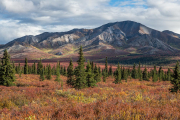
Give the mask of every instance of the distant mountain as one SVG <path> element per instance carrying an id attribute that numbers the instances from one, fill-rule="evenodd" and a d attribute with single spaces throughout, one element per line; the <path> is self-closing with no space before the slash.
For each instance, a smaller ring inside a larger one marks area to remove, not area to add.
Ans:
<path id="1" fill-rule="evenodd" d="M 99 54 L 104 55 L 113 55 L 117 56 L 127 54 L 125 55 L 131 54 L 154 55 L 165 55 L 163 54 L 169 55 L 179 53 L 180 39 L 180 35 L 176 33 L 167 30 L 162 32 L 150 28 L 140 23 L 135 22 L 131 21 L 125 21 L 121 22 L 110 23 L 106 24 L 94 29 L 74 29 L 70 31 L 66 32 L 60 32 L 50 33 L 46 32 L 36 36 L 31 35 L 18 38 L 2 46 L 0 46 L 2 50 L 6 48 L 11 49 L 11 51 L 17 51 L 18 54 L 17 48 L 19 52 L 25 54 L 28 50 L 31 54 L 31 48 L 47 55 L 43 57 L 40 55 L 38 56 L 44 58 L 50 58 L 60 56 L 72 55 L 77 53 L 77 48 L 82 45 L 87 55 L 90 54 L 95 56 Z M 22 54 L 21 58 L 31 56 L 26 54 L 24 57 Z M 14 58 L 19 58 L 19 57 L 14 54 Z M 35 54 L 33 50 L 32 52 L 33 56 Z M 107 51 L 104 53 L 102 52 Z"/>

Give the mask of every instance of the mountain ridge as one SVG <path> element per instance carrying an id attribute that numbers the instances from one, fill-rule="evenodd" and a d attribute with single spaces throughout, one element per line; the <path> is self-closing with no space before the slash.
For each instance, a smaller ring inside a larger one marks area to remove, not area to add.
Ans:
<path id="1" fill-rule="evenodd" d="M 86 50 L 87 54 L 92 53 L 92 51 L 101 51 L 105 50 L 109 55 L 108 50 L 112 51 L 116 51 L 115 56 L 117 56 L 122 53 L 131 54 L 136 53 L 134 54 L 153 55 L 161 55 L 165 54 L 169 55 L 172 54 L 179 53 L 180 39 L 180 35 L 171 31 L 159 31 L 146 26 L 140 23 L 132 21 L 123 21 L 121 22 L 108 23 L 96 28 L 92 29 L 75 29 L 65 32 L 45 32 L 36 36 L 30 35 L 15 39 L 6 44 L 2 46 L 0 51 L 6 48 L 13 49 L 13 48 L 17 50 L 19 44 L 21 49 L 19 50 L 22 54 L 24 50 L 25 51 L 30 51 L 30 48 L 35 47 L 39 53 L 44 53 L 43 49 L 47 49 L 46 54 L 50 54 L 51 58 L 64 56 L 71 54 L 76 54 L 75 48 L 76 50 L 81 44 L 85 50 Z M 99 55 L 103 52 L 98 52 Z M 73 48 L 69 48 L 70 45 Z M 28 55 L 23 56 L 27 57 Z M 102 53 L 105 54 L 107 53 Z"/>

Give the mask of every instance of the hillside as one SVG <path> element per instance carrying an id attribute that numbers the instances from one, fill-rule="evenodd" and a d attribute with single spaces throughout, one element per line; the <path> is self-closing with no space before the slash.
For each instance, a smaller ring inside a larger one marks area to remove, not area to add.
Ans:
<path id="1" fill-rule="evenodd" d="M 135 22 L 131 21 L 125 21 L 121 22 L 110 23 L 106 24 L 94 29 L 74 29 L 70 31 L 66 32 L 60 32 L 50 33 L 46 32 L 36 36 L 29 35 L 24 37 L 18 38 L 0 47 L 0 51 L 1 55 L 4 49 L 8 49 L 8 53 L 9 52 L 13 58 L 17 59 L 27 57 L 30 59 L 37 59 L 41 58 L 46 59 L 63 58 L 76 57 L 78 47 L 81 45 L 83 46 L 85 54 L 89 59 L 93 59 L 99 61 L 107 56 L 113 59 L 113 61 L 118 58 L 119 59 L 123 56 L 129 57 L 127 56 L 136 56 L 135 59 L 140 57 L 149 56 L 154 58 L 154 56 L 175 56 L 180 53 L 179 49 L 180 43 L 180 35 L 167 30 L 162 32 L 152 29 L 140 23 Z"/>

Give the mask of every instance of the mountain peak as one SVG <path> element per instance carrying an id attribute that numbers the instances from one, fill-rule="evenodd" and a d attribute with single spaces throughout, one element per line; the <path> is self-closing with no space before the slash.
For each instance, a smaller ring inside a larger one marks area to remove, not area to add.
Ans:
<path id="1" fill-rule="evenodd" d="M 180 35 L 172 32 L 170 31 L 165 31 L 161 32 L 150 28 L 140 23 L 129 20 L 126 21 L 110 23 L 108 23 L 97 28 L 93 29 L 76 29 L 78 28 L 65 32 L 45 32 L 39 35 L 34 36 L 30 35 L 25 36 L 14 40 L 10 42 L 3 46 L 3 48 L 12 47 L 10 46 L 16 45 L 29 46 L 33 46 L 40 49 L 47 48 L 52 50 L 54 55 L 56 55 L 56 51 L 58 53 L 66 53 L 65 49 L 69 49 L 71 48 L 66 48 L 66 46 L 73 46 L 78 47 L 76 46 L 82 45 L 86 48 L 87 46 L 90 51 L 96 46 L 96 48 L 102 49 L 107 48 L 115 49 L 116 50 L 121 49 L 125 52 L 129 51 L 130 48 L 134 50 L 139 54 L 145 54 L 174 53 L 180 44 L 179 37 L 180 39 Z M 169 45 L 169 44 L 173 45 L 173 47 Z"/>

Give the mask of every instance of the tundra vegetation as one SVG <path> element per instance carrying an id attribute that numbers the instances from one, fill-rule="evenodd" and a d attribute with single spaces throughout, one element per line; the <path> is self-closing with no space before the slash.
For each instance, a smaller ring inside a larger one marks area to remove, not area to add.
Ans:
<path id="1" fill-rule="evenodd" d="M 174 69 L 169 69 L 165 72 L 160 66 L 158 71 L 155 65 L 153 70 L 148 71 L 146 66 L 142 71 L 140 62 L 137 68 L 135 63 L 133 68 L 127 68 L 118 64 L 117 69 L 113 71 L 112 66 L 108 66 L 108 59 L 106 56 L 104 69 L 102 69 L 92 61 L 88 61 L 85 65 L 85 60 L 82 47 L 80 47 L 79 52 L 78 66 L 75 67 L 71 59 L 67 68 L 63 66 L 58 61 L 56 66 L 47 65 L 43 65 L 41 60 L 37 63 L 32 64 L 32 66 L 28 65 L 28 60 L 25 58 L 25 65 L 18 64 L 17 66 L 10 62 L 10 57 L 6 49 L 1 61 L 0 70 L 0 119 L 5 120 L 38 120 L 61 119 L 80 119 L 78 120 L 87 119 L 133 119 L 137 120 L 142 119 L 180 119 L 180 114 L 179 110 L 180 106 L 180 96 L 179 92 L 180 88 L 180 78 L 179 63 L 178 61 Z"/>

